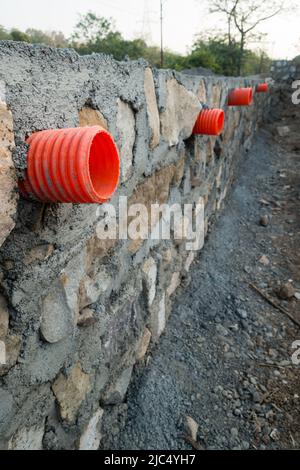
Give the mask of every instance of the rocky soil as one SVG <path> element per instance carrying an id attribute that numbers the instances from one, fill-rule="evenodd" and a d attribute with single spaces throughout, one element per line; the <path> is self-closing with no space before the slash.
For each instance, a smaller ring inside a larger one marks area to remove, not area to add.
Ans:
<path id="1" fill-rule="evenodd" d="M 261 129 L 250 152 L 242 159 L 235 182 L 224 209 L 208 237 L 207 241 L 192 269 L 186 285 L 179 290 L 165 333 L 142 364 L 135 368 L 134 379 L 128 391 L 126 403 L 112 409 L 114 417 L 107 415 L 107 430 L 104 423 L 102 447 L 108 449 L 293 449 L 300 448 L 300 383 L 299 366 L 292 363 L 293 342 L 300 339 L 299 326 L 295 323 L 300 322 L 300 138 L 299 134 L 300 106 L 285 104 L 278 115 Z M 270 304 L 266 297 L 280 309 Z M 111 421 L 116 423 L 112 430 Z"/>

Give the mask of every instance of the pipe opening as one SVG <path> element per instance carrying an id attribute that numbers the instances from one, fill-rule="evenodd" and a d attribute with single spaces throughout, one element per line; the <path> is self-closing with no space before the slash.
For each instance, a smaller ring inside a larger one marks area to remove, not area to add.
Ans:
<path id="1" fill-rule="evenodd" d="M 99 131 L 94 137 L 92 141 L 89 153 L 89 175 L 91 182 L 93 188 L 99 198 L 105 200 L 109 199 L 115 191 L 118 185 L 119 177 L 119 157 L 117 149 L 110 135 L 105 131 Z"/>

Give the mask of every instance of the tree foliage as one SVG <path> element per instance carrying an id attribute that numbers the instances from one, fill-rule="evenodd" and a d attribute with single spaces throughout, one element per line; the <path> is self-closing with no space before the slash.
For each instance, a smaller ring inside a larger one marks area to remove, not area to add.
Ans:
<path id="1" fill-rule="evenodd" d="M 80 17 L 72 35 L 68 40 L 60 31 L 45 32 L 31 27 L 24 32 L 14 29 L 9 31 L 0 25 L 0 40 L 11 40 L 28 42 L 35 44 L 40 43 L 55 47 L 72 47 L 80 54 L 103 53 L 113 55 L 116 60 L 123 60 L 128 57 L 132 59 L 144 58 L 153 66 L 160 67 L 160 48 L 156 46 L 150 46 L 142 39 L 126 40 L 120 32 L 116 30 L 112 20 L 99 16 L 91 11 Z M 240 45 L 234 33 L 231 18 L 229 22 L 227 35 L 221 36 L 198 36 L 188 55 L 182 55 L 167 49 L 164 53 L 164 67 L 178 70 L 201 67 L 207 68 L 216 73 L 227 75 L 234 75 L 240 72 L 244 74 L 252 74 L 267 71 L 271 61 L 263 51 L 256 52 L 250 51 L 244 44 L 243 59 L 239 68 L 240 50 Z M 227 5 L 235 0 L 215 0 L 215 4 L 225 1 Z"/>
<path id="2" fill-rule="evenodd" d="M 249 41 L 255 37 L 255 30 L 260 24 L 272 18 L 280 13 L 284 7 L 284 0 L 213 0 L 211 3 L 210 12 L 222 14 L 225 17 L 227 25 L 227 43 L 230 48 L 233 45 L 238 47 L 235 57 L 236 69 L 236 74 L 241 74 L 245 60 L 248 54 L 247 48 Z"/>

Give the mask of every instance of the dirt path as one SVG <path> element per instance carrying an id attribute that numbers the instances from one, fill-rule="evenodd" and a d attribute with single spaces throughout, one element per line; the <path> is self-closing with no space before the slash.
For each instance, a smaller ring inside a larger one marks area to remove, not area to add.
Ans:
<path id="1" fill-rule="evenodd" d="M 105 447 L 111 449 L 192 449 L 191 444 L 184 438 L 186 416 L 192 417 L 199 426 L 196 446 L 208 449 L 234 449 L 300 448 L 300 366 L 293 365 L 291 359 L 293 341 L 300 340 L 300 329 L 283 313 L 271 306 L 256 292 L 248 286 L 252 283 L 289 311 L 300 321 L 300 299 L 279 300 L 273 292 L 279 284 L 292 278 L 296 291 L 300 292 L 300 216 L 300 138 L 298 133 L 300 118 L 300 106 L 291 106 L 284 110 L 280 121 L 266 125 L 260 132 L 251 151 L 241 162 L 237 178 L 224 210 L 209 236 L 205 246 L 191 272 L 191 281 L 188 287 L 179 291 L 164 335 L 152 353 L 145 368 L 138 371 L 127 395 L 128 418 L 124 428 L 105 442 Z M 288 135 L 281 139 L 274 138 L 277 126 L 291 126 Z M 262 226 L 259 221 L 263 214 L 269 217 L 268 226 Z"/>

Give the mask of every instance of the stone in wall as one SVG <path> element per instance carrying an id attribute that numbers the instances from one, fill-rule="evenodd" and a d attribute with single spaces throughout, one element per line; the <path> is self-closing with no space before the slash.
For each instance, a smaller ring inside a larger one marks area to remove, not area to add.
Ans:
<path id="1" fill-rule="evenodd" d="M 181 280 L 180 279 L 180 274 L 179 272 L 175 272 L 172 276 L 170 285 L 169 286 L 167 289 L 167 294 L 169 297 L 172 296 L 180 285 Z"/>
<path id="2" fill-rule="evenodd" d="M 147 209 L 149 215 L 151 211 L 151 204 L 165 204 L 169 198 L 170 185 L 173 179 L 175 172 L 175 165 L 171 165 L 156 172 L 143 183 L 137 187 L 128 202 L 128 207 L 134 204 L 143 204 Z M 129 241 L 128 248 L 131 253 L 136 253 L 142 245 L 144 240 L 141 238 Z M 148 232 L 151 233 L 151 231 L 158 221 L 158 220 L 148 220 L 142 220 L 141 224 L 143 228 L 148 225 Z M 130 223 L 131 219 L 129 217 L 128 222 Z M 152 222 L 152 227 L 150 226 L 150 222 Z"/>
<path id="3" fill-rule="evenodd" d="M 0 434 L 1 438 L 10 436 L 7 436 L 8 431 L 7 428 L 7 423 L 12 420 L 13 416 L 14 416 L 15 404 L 13 396 L 8 390 L 4 389 L 4 387 L 0 387 Z"/>
<path id="4" fill-rule="evenodd" d="M 101 421 L 103 414 L 103 409 L 99 408 L 92 416 L 80 438 L 79 446 L 79 450 L 98 450 L 100 445 L 101 437 L 101 433 L 99 429 Z"/>
<path id="5" fill-rule="evenodd" d="M 63 286 L 65 296 L 67 305 L 71 314 L 68 318 L 68 321 L 70 325 L 70 331 L 72 331 L 74 326 L 77 322 L 81 305 L 80 306 L 79 288 L 80 284 L 86 273 L 86 269 L 87 249 L 85 248 L 80 251 L 78 255 L 71 260 L 63 271 L 61 271 L 60 280 Z"/>
<path id="6" fill-rule="evenodd" d="M 228 108 L 228 119 L 226 120 L 223 135 L 223 144 L 225 144 L 231 140 L 234 136 L 235 129 L 238 127 L 240 114 L 240 110 L 237 108 Z"/>
<path id="7" fill-rule="evenodd" d="M 166 324 L 166 296 L 164 292 L 163 293 L 152 306 L 152 312 L 150 325 L 150 329 L 154 341 L 157 341 L 163 332 L 164 332 Z"/>
<path id="8" fill-rule="evenodd" d="M 151 257 L 147 260 L 146 260 L 143 266 L 143 271 L 145 275 L 146 279 L 147 291 L 148 301 L 148 305 L 150 308 L 155 298 L 156 292 L 157 270 L 157 266 L 155 260 Z"/>
<path id="9" fill-rule="evenodd" d="M 114 384 L 109 387 L 102 399 L 102 403 L 105 405 L 115 405 L 119 404 L 123 402 L 132 376 L 133 366 L 130 366 L 123 370 Z"/>
<path id="10" fill-rule="evenodd" d="M 96 259 L 98 263 L 106 256 L 109 255 L 117 243 L 117 239 L 107 239 L 103 240 L 102 238 L 98 236 L 97 231 L 97 226 L 96 228 L 95 234 L 88 240 L 87 245 L 86 263 L 87 271 L 89 270 L 95 261 Z"/>
<path id="11" fill-rule="evenodd" d="M 172 183 L 176 186 L 179 187 L 182 181 L 184 174 L 186 157 L 185 150 L 181 150 L 180 153 L 179 157 L 180 157 L 176 165 L 174 176 Z"/>
<path id="12" fill-rule="evenodd" d="M 12 152 L 14 145 L 13 120 L 12 113 L 8 108 L 5 99 L 5 84 L 0 81 L 0 247 L 15 225 L 14 217 L 17 209 L 17 187 L 16 176 L 12 158 Z"/>
<path id="13" fill-rule="evenodd" d="M 91 387 L 89 375 L 83 372 L 80 363 L 77 363 L 73 368 L 67 377 L 61 373 L 52 385 L 52 389 L 55 395 L 59 405 L 60 413 L 61 417 L 68 422 L 74 422 L 77 413 L 81 404 L 84 400 Z"/>
<path id="14" fill-rule="evenodd" d="M 111 368 L 116 370 L 118 376 L 123 363 L 123 368 L 127 368 L 133 364 L 137 345 L 144 330 L 148 315 L 146 302 L 142 292 L 142 283 L 139 272 L 133 273 L 132 271 L 121 290 L 118 291 L 118 295 L 113 298 L 107 307 L 106 323 L 102 341 L 103 346 L 102 351 Z"/>
<path id="15" fill-rule="evenodd" d="M 160 122 L 158 109 L 155 90 L 154 81 L 152 71 L 150 68 L 146 68 L 145 72 L 144 87 L 146 101 L 148 120 L 151 133 L 150 148 L 153 149 L 159 144 L 160 138 Z"/>
<path id="16" fill-rule="evenodd" d="M 138 345 L 136 356 L 137 361 L 138 361 L 142 360 L 145 356 L 150 344 L 152 334 L 151 336 L 151 334 L 150 330 L 147 328 L 145 328 L 145 330 L 141 339 Z"/>
<path id="17" fill-rule="evenodd" d="M 95 324 L 97 321 L 97 319 L 95 315 L 95 310 L 94 310 L 90 308 L 85 308 L 81 311 L 80 312 L 77 324 L 80 327 L 88 327 Z"/>
<path id="18" fill-rule="evenodd" d="M 201 80 L 199 86 L 197 94 L 198 97 L 200 102 L 204 104 L 207 104 L 207 95 L 206 88 L 204 80 Z"/>
<path id="19" fill-rule="evenodd" d="M 99 273 L 98 273 L 92 278 L 86 275 L 81 282 L 80 287 L 80 310 L 85 307 L 96 302 L 100 296 L 102 294 L 109 289 L 112 284 L 113 280 L 110 276 L 105 267 L 102 267 Z"/>
<path id="20" fill-rule="evenodd" d="M 221 86 L 216 84 L 217 85 L 213 85 L 212 91 L 212 95 L 211 106 L 215 108 L 219 108 L 220 107 L 221 95 Z"/>
<path id="21" fill-rule="evenodd" d="M 1 339 L 0 340 L 5 344 L 5 364 L 1 365 L 0 363 L 0 376 L 5 375 L 17 362 L 20 353 L 22 341 L 22 336 L 10 333 Z"/>
<path id="22" fill-rule="evenodd" d="M 51 244 L 43 244 L 35 247 L 29 250 L 26 254 L 24 261 L 26 265 L 32 264 L 34 263 L 46 261 L 47 259 L 51 257 L 54 251 L 54 246 Z"/>
<path id="23" fill-rule="evenodd" d="M 1 348 L 3 348 L 1 359 L 3 354 L 5 360 L 3 365 L 0 360 L 0 376 L 4 375 L 16 364 L 20 352 L 22 339 L 20 335 L 16 335 L 9 331 L 9 312 L 8 308 L 7 303 L 4 297 L 0 293 L 0 334 Z"/>
<path id="24" fill-rule="evenodd" d="M 166 108 L 160 115 L 161 125 L 161 133 L 164 140 L 171 146 L 177 145 L 179 141 L 179 138 L 186 139 L 191 136 L 194 125 L 201 108 L 200 102 L 196 95 L 189 91 L 174 79 L 167 80 L 166 87 L 167 91 Z"/>
<path id="25" fill-rule="evenodd" d="M 7 305 L 7 303 L 4 297 L 0 294 L 0 340 L 1 340 L 6 337 L 7 333 L 8 333 L 9 321 L 9 313 Z"/>
<path id="26" fill-rule="evenodd" d="M 87 107 L 83 107 L 79 112 L 79 125 L 80 127 L 89 126 L 95 126 L 95 125 L 103 127 L 104 129 L 108 130 L 108 125 L 107 121 L 104 117 L 99 110 L 97 110 Z"/>
<path id="27" fill-rule="evenodd" d="M 192 264 L 195 259 L 196 255 L 196 252 L 192 251 L 188 254 L 188 256 L 185 262 L 184 268 L 186 272 L 189 272 L 190 269 Z"/>
<path id="28" fill-rule="evenodd" d="M 43 338 L 49 343 L 55 343 L 60 341 L 73 332 L 74 326 L 74 318 L 73 313 L 68 304 L 65 290 L 62 283 L 59 279 L 53 286 L 51 291 L 47 295 L 42 302 L 41 315 L 41 324 L 40 328 Z"/>
<path id="29" fill-rule="evenodd" d="M 134 113 L 130 105 L 126 103 L 120 99 L 118 99 L 117 127 L 119 132 L 119 136 L 118 145 L 120 153 L 121 169 L 121 174 L 123 183 L 131 176 L 132 172 L 133 151 L 133 147 L 135 142 L 135 118 Z"/>
<path id="30" fill-rule="evenodd" d="M 42 443 L 44 432 L 44 422 L 40 425 L 29 428 L 22 428 L 17 431 L 9 441 L 8 446 L 8 450 L 42 450 L 43 446 L 42 447 Z"/>

